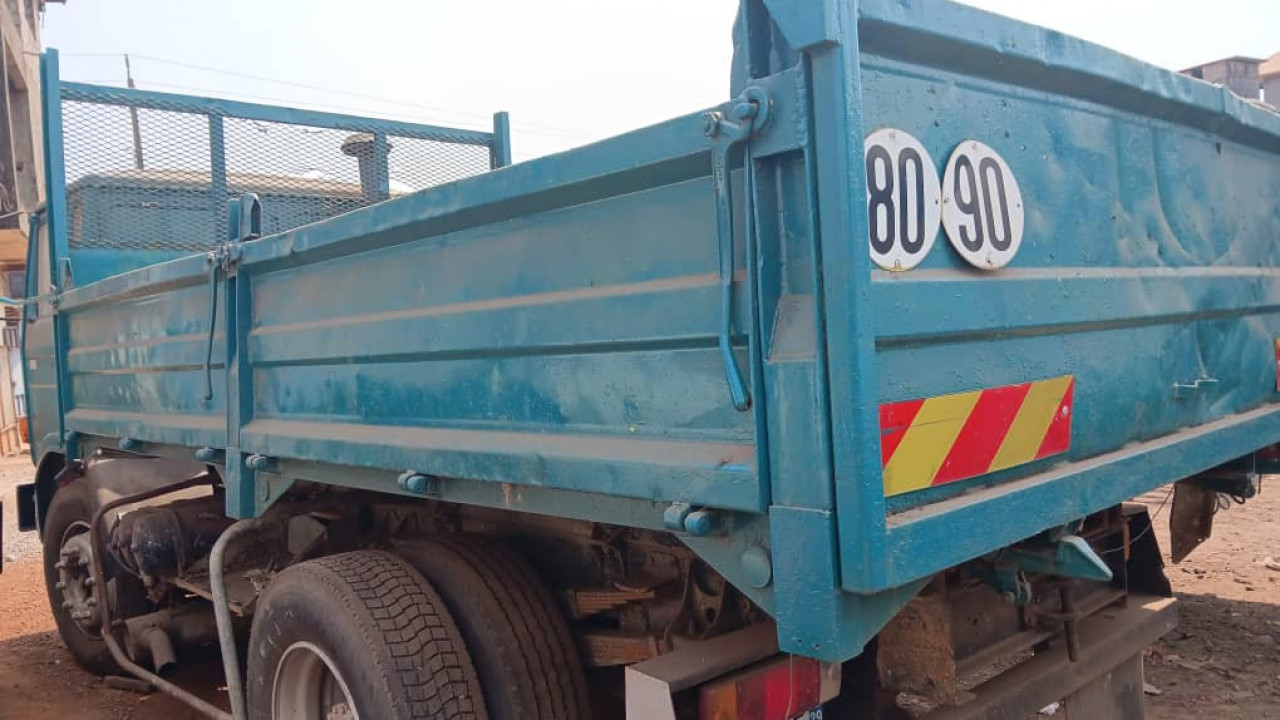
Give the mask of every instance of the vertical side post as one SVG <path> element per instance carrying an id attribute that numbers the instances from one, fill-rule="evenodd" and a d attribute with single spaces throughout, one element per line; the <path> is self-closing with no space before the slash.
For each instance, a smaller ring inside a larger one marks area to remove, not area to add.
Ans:
<path id="1" fill-rule="evenodd" d="M 373 184 L 375 191 L 375 202 L 381 202 L 390 198 L 389 155 L 391 148 L 385 133 L 378 132 L 373 134 L 372 160 L 374 177 Z"/>
<path id="2" fill-rule="evenodd" d="M 252 321 L 251 312 L 250 273 L 240 266 L 233 264 L 227 272 L 223 309 L 225 346 L 227 409 L 227 446 L 225 456 L 226 512 L 229 517 L 240 519 L 256 517 L 257 473 L 245 465 L 249 454 L 243 451 L 240 440 L 241 429 L 252 419 L 253 407 L 252 369 L 248 367 L 247 352 L 248 333 Z"/>
<path id="3" fill-rule="evenodd" d="M 62 107 L 58 52 L 50 48 L 41 58 L 42 109 L 44 134 L 43 140 L 46 169 L 46 218 L 49 247 L 49 281 L 57 293 L 65 290 L 65 282 L 60 273 L 64 263 L 69 261 L 69 247 Z M 53 305 L 54 345 L 59 412 L 58 425 L 64 451 L 68 458 L 77 457 L 78 449 L 74 436 L 67 431 L 66 416 L 72 405 L 70 376 L 67 364 L 67 352 L 69 348 L 69 332 L 67 316 L 58 311 L 56 301 Z"/>
<path id="4" fill-rule="evenodd" d="M 874 324 L 870 316 L 871 260 L 861 241 L 867 235 L 860 42 L 858 34 L 859 0 L 760 0 L 791 47 L 804 52 L 810 114 L 810 142 L 806 154 L 818 240 L 815 258 L 821 273 L 819 316 L 822 358 L 830 399 L 830 424 L 842 589 L 852 592 L 873 592 L 882 588 L 893 559 L 886 559 L 888 548 L 882 468 L 880 464 L 878 402 Z"/>
<path id="5" fill-rule="evenodd" d="M 839 41 L 816 46 L 810 51 L 813 169 L 817 200 L 823 282 L 822 309 L 826 330 L 827 366 L 839 376 L 829 376 L 831 418 L 842 588 L 853 591 L 879 588 L 887 566 L 885 504 L 879 442 L 879 415 L 874 322 L 871 313 L 871 260 L 861 240 L 867 236 L 866 190 L 857 0 L 841 0 L 837 6 L 840 16 L 833 26 L 841 29 Z"/>
<path id="6" fill-rule="evenodd" d="M 208 139 L 211 177 L 209 202 L 215 222 L 215 232 L 221 233 L 224 229 L 222 225 L 224 221 L 229 195 L 225 138 L 225 127 L 224 118 L 219 115 L 209 115 L 208 120 Z M 210 246 L 224 239 L 219 235 Z"/>
<path id="7" fill-rule="evenodd" d="M 512 164 L 511 151 L 510 120 L 508 112 L 503 111 L 493 114 L 493 136 L 490 147 L 491 169 L 496 169 L 508 166 Z"/>
<path id="8" fill-rule="evenodd" d="M 45 52 L 41 59 L 42 107 L 44 134 L 43 140 L 46 170 L 46 219 L 53 253 L 50 258 L 50 281 L 59 286 L 58 266 L 68 255 L 67 208 L 61 88 L 59 73 L 59 59 L 57 50 L 51 49 Z"/>

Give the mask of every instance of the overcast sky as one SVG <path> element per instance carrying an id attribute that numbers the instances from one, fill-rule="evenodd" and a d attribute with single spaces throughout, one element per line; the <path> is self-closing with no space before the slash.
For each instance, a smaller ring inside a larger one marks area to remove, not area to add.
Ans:
<path id="1" fill-rule="evenodd" d="M 62 52 L 63 77 L 88 82 L 124 84 L 123 52 L 131 53 L 138 87 L 175 92 L 199 93 L 487 129 L 493 110 L 510 110 L 517 159 L 543 154 L 703 108 L 727 98 L 731 50 L 730 29 L 737 0 L 648 0 L 643 3 L 590 0 L 388 0 L 372 3 L 327 0 L 69 0 L 66 5 L 49 4 L 43 31 L 45 44 Z M 970 0 L 970 4 L 1074 34 L 1173 70 L 1235 53 L 1264 57 L 1280 49 L 1280 0 Z"/>

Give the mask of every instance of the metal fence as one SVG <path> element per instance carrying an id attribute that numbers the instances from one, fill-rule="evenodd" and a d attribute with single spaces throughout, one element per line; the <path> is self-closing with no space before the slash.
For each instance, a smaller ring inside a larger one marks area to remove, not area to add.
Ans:
<path id="1" fill-rule="evenodd" d="M 226 201 L 247 192 L 257 193 L 263 201 L 263 232 L 283 231 L 398 196 L 481 173 L 510 162 L 505 114 L 495 116 L 495 132 L 480 132 L 198 97 L 61 82 L 62 151 L 66 186 L 68 247 L 168 251 L 202 251 L 226 239 Z"/>

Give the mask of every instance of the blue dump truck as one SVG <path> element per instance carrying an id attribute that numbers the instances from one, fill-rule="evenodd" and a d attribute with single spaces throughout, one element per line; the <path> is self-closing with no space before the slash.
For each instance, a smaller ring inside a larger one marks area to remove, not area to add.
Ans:
<path id="1" fill-rule="evenodd" d="M 506 115 L 486 133 L 60 82 L 56 52 L 43 57 L 47 206 L 34 217 L 23 328 L 35 480 L 20 493 L 21 526 L 41 530 L 49 596 L 63 641 L 81 664 L 97 673 L 135 675 L 216 718 L 891 718 L 904 692 L 919 718 L 1017 718 L 1061 700 L 1073 717 L 1142 717 L 1142 648 L 1175 625 L 1176 612 L 1147 507 L 1128 500 L 1164 487 L 1175 560 L 1207 538 L 1218 501 L 1252 497 L 1280 439 L 1280 116 L 1218 88 L 1059 34 L 940 0 L 742 0 L 727 103 L 547 158 L 511 165 Z M 168 676 L 190 646 L 220 644 L 227 697 L 214 704 Z"/>

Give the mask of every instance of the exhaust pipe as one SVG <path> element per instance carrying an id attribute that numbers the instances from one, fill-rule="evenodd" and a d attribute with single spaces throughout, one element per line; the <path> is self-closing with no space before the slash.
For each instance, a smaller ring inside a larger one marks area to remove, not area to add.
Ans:
<path id="1" fill-rule="evenodd" d="M 148 659 L 156 674 L 160 674 L 177 663 L 175 644 L 186 646 L 198 646 L 214 643 L 217 637 L 216 623 L 212 612 L 206 607 L 192 605 L 176 610 L 167 609 L 146 615 L 126 619 L 124 623 L 126 630 L 125 644 L 130 658 L 137 663 Z"/>
<path id="2" fill-rule="evenodd" d="M 172 641 L 166 631 L 158 626 L 152 626 L 143 630 L 139 640 L 146 648 L 149 654 L 154 672 L 161 675 L 171 666 L 176 664 L 177 660 Z"/>

